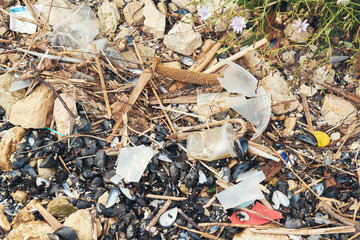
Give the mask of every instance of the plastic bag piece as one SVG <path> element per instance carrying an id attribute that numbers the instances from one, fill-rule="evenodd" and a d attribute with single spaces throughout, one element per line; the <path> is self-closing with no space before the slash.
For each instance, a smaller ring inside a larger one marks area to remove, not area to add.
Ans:
<path id="1" fill-rule="evenodd" d="M 128 182 L 139 182 L 150 160 L 155 155 L 155 151 L 151 148 L 144 145 L 140 145 L 134 147 L 122 148 L 118 157 L 118 162 L 116 170 L 116 174 L 114 177 L 113 181 L 123 179 Z"/>
<path id="2" fill-rule="evenodd" d="M 187 141 L 187 155 L 189 158 L 210 161 L 230 157 L 236 157 L 236 153 L 234 150 L 234 141 L 236 137 L 234 130 L 231 124 L 226 124 L 221 127 L 214 128 L 200 132 L 194 133 L 188 136 Z"/>
<path id="3" fill-rule="evenodd" d="M 82 45 L 87 45 L 98 35 L 99 31 L 97 20 L 95 15 L 89 6 L 82 4 L 71 14 L 62 21 L 57 24 L 53 27 L 55 34 L 50 40 L 50 44 L 55 47 L 58 46 L 74 49 L 78 48 Z"/>
<path id="4" fill-rule="evenodd" d="M 22 33 L 26 33 L 31 34 L 35 33 L 38 25 L 23 21 L 13 17 L 10 17 L 10 30 L 15 31 Z M 33 16 L 28 8 L 24 6 L 16 5 L 17 6 L 10 7 L 10 14 L 16 16 L 24 18 L 31 20 L 34 20 Z M 42 9 L 42 5 L 34 5 L 35 9 L 40 13 Z"/>
<path id="5" fill-rule="evenodd" d="M 236 64 L 226 60 L 221 60 L 230 66 L 224 70 L 224 78 L 218 78 L 221 85 L 229 92 L 237 93 L 244 95 L 237 97 L 230 97 L 226 98 L 226 104 L 249 121 L 254 124 L 258 131 L 254 135 L 252 138 L 253 139 L 257 138 L 266 128 L 270 120 L 271 110 L 271 100 L 269 94 L 267 94 L 263 87 L 258 87 L 258 82 L 256 78 L 243 68 Z"/>
<path id="6" fill-rule="evenodd" d="M 259 183 L 265 179 L 265 175 L 264 175 L 261 170 L 260 174 L 251 174 L 245 179 L 239 183 L 221 192 L 216 195 L 220 203 L 221 203 L 225 210 L 231 208 L 235 207 L 248 201 L 260 199 L 264 198 Z"/>

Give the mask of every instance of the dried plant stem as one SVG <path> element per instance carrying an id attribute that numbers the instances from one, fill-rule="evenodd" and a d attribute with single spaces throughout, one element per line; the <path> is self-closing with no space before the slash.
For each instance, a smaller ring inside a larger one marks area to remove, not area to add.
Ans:
<path id="1" fill-rule="evenodd" d="M 354 226 L 355 224 L 350 220 L 346 219 L 333 211 L 330 207 L 321 202 L 319 204 L 319 208 L 323 211 L 324 211 L 330 215 L 341 223 L 347 226 Z"/>
<path id="2" fill-rule="evenodd" d="M 323 178 L 316 180 L 313 182 L 307 185 L 310 187 L 312 187 L 312 186 L 317 184 L 323 181 L 324 179 Z M 308 188 L 306 187 L 302 187 L 302 188 L 294 192 L 293 194 L 296 195 L 306 190 Z"/>
<path id="3" fill-rule="evenodd" d="M 346 226 L 342 227 L 338 227 L 314 229 L 295 229 L 275 228 L 257 228 L 259 227 L 249 229 L 254 233 L 267 234 L 292 235 L 312 235 L 325 234 L 344 233 L 348 233 L 355 232 L 355 228 L 352 226 Z"/>
<path id="4" fill-rule="evenodd" d="M 101 84 L 102 90 L 104 97 L 105 102 L 107 111 L 108 113 L 108 118 L 110 119 L 112 116 L 111 109 L 109 101 L 104 78 L 101 66 L 100 61 L 97 50 L 96 45 L 93 43 L 91 43 L 92 45 L 95 57 L 97 66 L 97 71 L 99 75 Z"/>
<path id="5" fill-rule="evenodd" d="M 189 231 L 199 234 L 204 237 L 210 239 L 216 239 L 214 240 L 218 239 L 217 237 L 203 232 L 196 230 L 192 229 L 182 226 L 179 225 L 175 223 L 174 225 L 179 228 Z"/>
<path id="6" fill-rule="evenodd" d="M 245 224 L 238 224 L 226 223 L 214 222 L 210 222 L 208 223 L 198 223 L 199 227 L 206 227 L 217 226 L 232 227 L 249 228 L 255 228 L 253 227 L 260 228 L 270 228 L 267 226 L 249 225 Z"/>
<path id="7" fill-rule="evenodd" d="M 245 55 L 251 51 L 259 48 L 268 42 L 266 38 L 264 38 L 255 43 L 255 44 L 248 47 L 226 59 L 226 60 L 230 61 L 234 61 Z M 213 73 L 220 69 L 222 67 L 226 65 L 226 63 L 222 62 L 220 62 L 215 65 L 204 71 L 204 73 Z"/>
<path id="8" fill-rule="evenodd" d="M 217 74 L 210 74 L 197 72 L 186 70 L 168 67 L 160 65 L 158 65 L 155 70 L 156 73 L 164 77 L 170 78 L 174 80 L 186 83 L 188 83 L 200 85 L 218 85 L 219 83 L 217 78 L 221 76 Z"/>
<path id="9" fill-rule="evenodd" d="M 187 197 L 176 197 L 172 196 L 158 195 L 152 194 L 148 194 L 147 193 L 146 198 L 158 199 L 165 200 L 180 201 L 183 201 L 187 199 Z"/>
<path id="10" fill-rule="evenodd" d="M 309 108 L 306 96 L 305 94 L 300 94 L 302 101 L 302 103 L 304 110 L 307 123 L 307 126 L 310 132 L 313 134 L 314 130 L 313 128 L 312 121 Z"/>
<path id="11" fill-rule="evenodd" d="M 147 231 L 150 231 L 151 228 L 155 226 L 158 220 L 162 214 L 166 211 L 167 211 L 167 210 L 171 203 L 171 200 L 167 200 L 167 201 L 159 210 L 155 216 L 150 222 L 148 226 L 146 228 Z"/>
<path id="12" fill-rule="evenodd" d="M 227 34 L 225 34 L 221 39 L 212 45 L 210 49 L 206 52 L 188 69 L 189 71 L 200 72 L 204 69 L 213 58 L 216 53 L 220 48 L 225 40 L 226 40 Z M 170 92 L 181 89 L 186 86 L 186 83 L 180 82 L 181 81 L 176 81 L 169 89 Z"/>
<path id="13" fill-rule="evenodd" d="M 182 208 L 178 208 L 178 212 L 188 221 L 196 228 L 199 230 L 202 230 L 195 221 L 186 215 L 181 209 Z"/>
<path id="14" fill-rule="evenodd" d="M 59 158 L 64 167 L 67 171 L 69 174 L 70 172 L 66 165 L 64 161 L 60 155 L 58 155 Z"/>

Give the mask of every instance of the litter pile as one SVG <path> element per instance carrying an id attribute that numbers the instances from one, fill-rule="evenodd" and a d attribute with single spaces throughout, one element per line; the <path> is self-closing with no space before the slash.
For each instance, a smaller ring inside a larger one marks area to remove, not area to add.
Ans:
<path id="1" fill-rule="evenodd" d="M 219 54 L 219 49 L 230 44 L 230 24 L 237 33 L 247 27 L 243 17 L 235 18 L 231 23 L 220 17 L 213 28 L 205 23 L 210 10 L 185 0 L 161 1 L 89 1 L 39 0 L 35 2 L 26 0 L 23 7 L 10 1 L 1 1 L 0 44 L 0 236 L 9 239 L 242 239 L 355 239 L 359 234 L 360 203 L 358 155 L 360 147 L 358 136 L 360 129 L 357 107 L 360 103 L 358 80 L 350 71 L 353 48 L 349 47 L 335 55 L 316 55 L 319 49 L 316 44 L 300 45 L 310 38 L 317 20 L 307 21 L 268 22 L 270 30 L 265 38 L 249 39 L 248 44 Z M 287 49 L 277 58 L 272 54 L 281 48 Z M 300 70 L 302 77 L 294 81 Z"/>

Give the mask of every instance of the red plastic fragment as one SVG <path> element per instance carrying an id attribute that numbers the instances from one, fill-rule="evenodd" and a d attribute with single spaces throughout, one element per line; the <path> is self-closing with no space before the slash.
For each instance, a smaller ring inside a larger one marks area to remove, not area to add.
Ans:
<path id="1" fill-rule="evenodd" d="M 231 222 L 234 224 L 258 225 L 262 225 L 270 222 L 270 221 L 255 214 L 244 210 L 240 210 L 242 211 L 234 212 L 230 218 Z M 264 216 L 272 219 L 275 220 L 283 218 L 282 213 L 279 212 L 275 210 L 269 208 L 262 204 L 258 202 L 257 201 L 255 205 L 251 210 L 253 211 L 261 214 Z M 240 221 L 240 219 L 236 217 L 236 216 L 238 212 L 245 212 L 249 215 L 249 220 L 245 221 Z"/>

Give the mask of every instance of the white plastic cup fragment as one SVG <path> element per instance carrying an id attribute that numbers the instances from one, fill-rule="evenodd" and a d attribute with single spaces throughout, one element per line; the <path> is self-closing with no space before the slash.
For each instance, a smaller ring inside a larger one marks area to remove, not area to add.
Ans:
<path id="1" fill-rule="evenodd" d="M 214 114 L 223 112 L 228 111 L 229 107 L 226 103 L 226 98 L 230 96 L 230 92 L 222 92 L 220 93 L 212 93 L 198 94 L 197 99 L 197 113 L 202 116 L 207 117 L 205 116 L 210 116 Z"/>
<path id="2" fill-rule="evenodd" d="M 22 33 L 25 33 L 32 34 L 36 32 L 37 26 L 36 24 L 30 23 L 26 21 L 22 21 L 16 18 L 11 16 L 10 19 L 10 30 L 15 31 Z M 10 7 L 10 14 L 14 16 L 18 16 L 18 17 L 27 19 L 35 21 L 30 10 L 25 6 L 15 5 L 17 6 Z M 40 13 L 42 9 L 42 5 L 41 5 L 36 4 L 32 6 Z"/>
<path id="3" fill-rule="evenodd" d="M 231 208 L 238 206 L 246 202 L 250 201 L 265 198 L 261 190 L 259 183 L 265 179 L 264 175 L 261 170 L 259 173 L 251 174 L 245 179 L 239 183 L 217 194 L 216 196 L 224 208 L 225 210 Z"/>
<path id="4" fill-rule="evenodd" d="M 218 78 L 221 85 L 223 87 L 229 92 L 235 93 L 242 94 L 242 96 L 234 97 L 230 97 L 226 98 L 226 104 L 249 121 L 254 124 L 258 131 L 254 135 L 252 139 L 257 138 L 266 128 L 269 122 L 271 113 L 271 101 L 270 97 L 266 92 L 263 87 L 258 87 L 258 82 L 256 78 L 251 74 L 243 68 L 236 64 L 232 62 L 225 60 L 221 60 L 227 63 L 229 67 L 225 69 L 223 78 Z"/>
<path id="5" fill-rule="evenodd" d="M 230 157 L 236 157 L 236 153 L 234 150 L 234 140 L 236 139 L 236 135 L 233 126 L 230 124 L 226 124 L 221 127 L 214 128 L 200 132 L 196 132 L 188 136 L 187 141 L 187 155 L 189 158 L 202 160 L 209 161 Z"/>
<path id="6" fill-rule="evenodd" d="M 149 147 L 144 145 L 140 145 L 134 147 L 122 148 L 118 157 L 118 162 L 116 170 L 116 175 L 120 175 L 115 178 L 122 178 L 128 182 L 139 182 L 151 158 L 155 155 L 155 151 Z"/>

